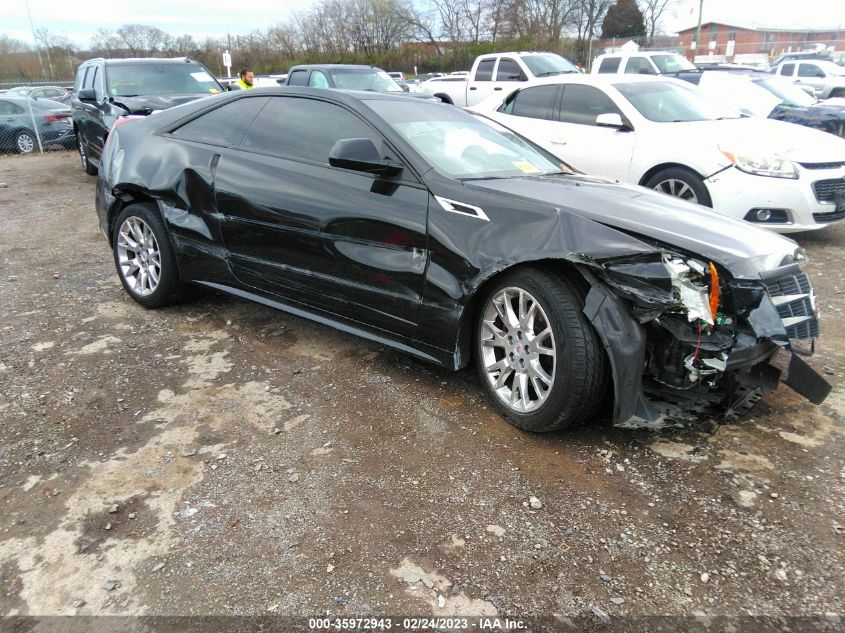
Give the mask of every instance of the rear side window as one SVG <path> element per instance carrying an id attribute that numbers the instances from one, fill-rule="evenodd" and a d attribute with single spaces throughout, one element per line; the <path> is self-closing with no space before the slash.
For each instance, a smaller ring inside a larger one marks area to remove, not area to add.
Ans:
<path id="1" fill-rule="evenodd" d="M 599 66 L 598 73 L 617 73 L 621 62 L 621 58 L 617 57 L 608 57 L 603 59 Z"/>
<path id="2" fill-rule="evenodd" d="M 317 100 L 291 97 L 273 97 L 257 117 L 241 143 L 242 147 L 284 156 L 327 164 L 329 152 L 338 140 L 350 138 L 371 138 L 378 147 L 382 147 L 382 139 L 355 115 L 338 105 Z"/>
<path id="3" fill-rule="evenodd" d="M 173 136 L 187 140 L 205 143 L 217 146 L 239 145 L 246 131 L 261 109 L 268 101 L 269 97 L 247 97 L 226 104 L 194 119 L 171 132 Z"/>
<path id="4" fill-rule="evenodd" d="M 551 120 L 556 120 L 555 112 L 555 108 L 559 87 L 556 85 L 548 85 L 529 88 L 523 90 L 517 94 L 511 109 L 511 114 L 524 117 Z"/>
<path id="5" fill-rule="evenodd" d="M 795 64 L 791 63 L 781 65 L 780 75 L 786 75 L 790 76 L 793 74 Z"/>
<path id="6" fill-rule="evenodd" d="M 307 85 L 307 70 L 296 70 L 289 75 L 288 81 L 288 85 L 294 85 L 303 86 Z"/>
<path id="7" fill-rule="evenodd" d="M 5 115 L 12 115 L 21 114 L 24 112 L 23 108 L 18 105 L 8 101 L 0 101 L 0 114 Z"/>
<path id="8" fill-rule="evenodd" d="M 495 59 L 486 59 L 480 61 L 475 75 L 475 81 L 492 81 L 494 65 L 495 65 Z"/>
<path id="9" fill-rule="evenodd" d="M 308 83 L 308 85 L 312 87 L 323 88 L 328 88 L 329 86 L 328 80 L 323 72 L 314 70 L 311 74 Z"/>
<path id="10" fill-rule="evenodd" d="M 648 59 L 644 57 L 639 56 L 637 57 L 631 57 L 628 61 L 625 67 L 625 74 L 656 74 L 653 67 Z"/>
<path id="11" fill-rule="evenodd" d="M 595 125 L 597 116 L 608 113 L 621 113 L 608 96 L 598 89 L 591 86 L 576 84 L 565 85 L 560 111 L 559 120 L 563 122 L 587 125 Z"/>
<path id="12" fill-rule="evenodd" d="M 496 75 L 496 81 L 523 81 L 524 76 L 520 68 L 515 61 L 508 59 L 500 59 Z"/>

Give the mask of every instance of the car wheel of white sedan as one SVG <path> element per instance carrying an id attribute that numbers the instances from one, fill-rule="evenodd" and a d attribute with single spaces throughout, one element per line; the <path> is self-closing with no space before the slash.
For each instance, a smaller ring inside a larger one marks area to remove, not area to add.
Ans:
<path id="1" fill-rule="evenodd" d="M 646 187 L 687 201 L 705 206 L 712 207 L 712 201 L 708 191 L 701 178 L 690 170 L 677 167 L 662 169 L 655 174 L 645 183 Z"/>

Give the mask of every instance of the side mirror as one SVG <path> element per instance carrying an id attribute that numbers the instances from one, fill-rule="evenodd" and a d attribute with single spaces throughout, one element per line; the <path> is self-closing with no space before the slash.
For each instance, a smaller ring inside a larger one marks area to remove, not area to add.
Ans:
<path id="1" fill-rule="evenodd" d="M 816 77 L 819 78 L 825 78 L 826 76 L 826 75 L 823 71 L 819 71 L 816 73 Z"/>
<path id="2" fill-rule="evenodd" d="M 605 113 L 597 116 L 596 119 L 596 126 L 603 127 L 615 128 L 621 131 L 630 129 L 628 125 L 626 125 L 619 113 Z"/>
<path id="3" fill-rule="evenodd" d="M 336 142 L 329 153 L 329 162 L 331 166 L 386 176 L 394 176 L 402 171 L 402 167 L 390 163 L 383 159 L 372 140 L 368 138 L 353 138 L 349 139 L 342 139 Z"/>
<path id="4" fill-rule="evenodd" d="M 77 93 L 79 101 L 86 103 L 96 103 L 96 95 L 94 90 L 89 88 L 90 89 L 82 89 Z"/>

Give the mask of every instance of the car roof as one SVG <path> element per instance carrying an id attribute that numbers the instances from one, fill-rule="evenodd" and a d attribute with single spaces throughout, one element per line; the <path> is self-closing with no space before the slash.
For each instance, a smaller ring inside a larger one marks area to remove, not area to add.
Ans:
<path id="1" fill-rule="evenodd" d="M 95 58 L 87 60 L 82 63 L 86 64 L 100 62 L 111 65 L 156 64 L 186 64 L 190 63 L 197 64 L 201 63 L 188 57 L 170 58 L 159 58 L 149 57 L 147 58 Z"/>
<path id="2" fill-rule="evenodd" d="M 618 56 L 622 57 L 629 56 L 644 56 L 648 57 L 660 55 L 677 55 L 682 57 L 684 56 L 674 51 L 635 51 L 631 52 L 627 51 L 620 51 L 618 52 L 601 54 L 597 57 L 603 57 Z"/>
<path id="3" fill-rule="evenodd" d="M 608 85 L 624 83 L 663 82 L 669 81 L 677 83 L 679 80 L 667 75 L 662 76 L 631 74 L 598 74 L 567 73 L 533 80 L 524 87 L 536 85 L 574 83 L 590 85 Z M 688 85 L 686 81 L 681 83 Z"/>
<path id="4" fill-rule="evenodd" d="M 374 69 L 381 70 L 381 68 L 372 65 L 358 64 L 304 64 L 291 67 L 291 71 L 295 69 L 299 70 L 304 69 Z"/>

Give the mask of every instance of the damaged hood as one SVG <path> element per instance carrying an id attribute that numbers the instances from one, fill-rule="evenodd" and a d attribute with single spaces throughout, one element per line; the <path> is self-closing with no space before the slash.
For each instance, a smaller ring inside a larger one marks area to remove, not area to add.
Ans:
<path id="1" fill-rule="evenodd" d="M 514 196 L 536 203 L 546 203 L 557 213 L 573 213 L 610 227 L 685 250 L 716 262 L 727 268 L 737 278 L 758 279 L 760 273 L 791 262 L 799 247 L 794 241 L 769 231 L 720 214 L 708 208 L 693 204 L 640 187 L 621 184 L 582 175 L 550 176 L 471 181 L 465 186 L 508 196 Z"/>
<path id="2" fill-rule="evenodd" d="M 126 109 L 131 114 L 148 114 L 154 111 L 163 110 L 176 106 L 191 102 L 204 97 L 209 97 L 208 93 L 192 93 L 188 94 L 160 95 L 141 95 L 129 97 L 124 97 L 118 96 L 113 98 L 113 103 Z"/>

